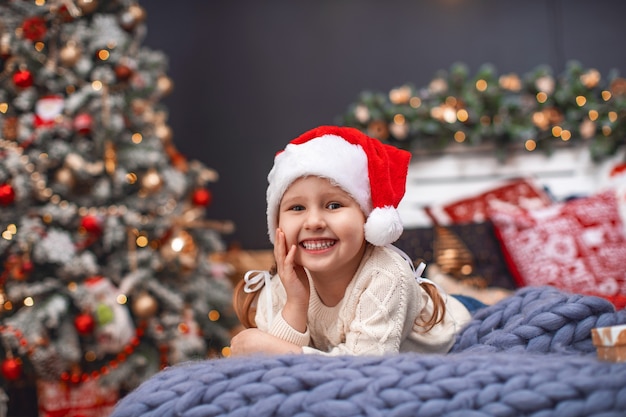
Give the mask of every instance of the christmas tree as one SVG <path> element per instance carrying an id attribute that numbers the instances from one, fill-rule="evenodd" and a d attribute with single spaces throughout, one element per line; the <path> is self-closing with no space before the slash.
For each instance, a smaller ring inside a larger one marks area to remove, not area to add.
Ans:
<path id="1" fill-rule="evenodd" d="M 1 379 L 5 392 L 17 383 L 37 383 L 40 412 L 68 412 L 73 407 L 81 408 L 83 416 L 97 401 L 105 405 L 114 402 L 114 396 L 131 389 L 164 366 L 187 360 L 225 355 L 236 319 L 231 310 L 231 288 L 226 265 L 214 256 L 224 249 L 221 237 L 234 227 L 227 221 L 212 221 L 205 218 L 212 196 L 208 186 L 218 175 L 198 161 L 187 160 L 173 145 L 165 106 L 160 102 L 173 88 L 164 54 L 141 46 L 146 31 L 145 10 L 134 0 L 14 0 L 0 3 L 0 323 Z"/>

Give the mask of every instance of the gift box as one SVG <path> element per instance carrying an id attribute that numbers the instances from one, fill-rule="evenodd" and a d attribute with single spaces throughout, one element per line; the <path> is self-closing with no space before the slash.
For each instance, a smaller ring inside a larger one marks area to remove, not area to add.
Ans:
<path id="1" fill-rule="evenodd" d="M 616 325 L 618 326 L 602 327 L 592 329 L 592 341 L 597 350 L 598 359 L 605 361 L 616 362 L 626 362 L 626 325 Z"/>

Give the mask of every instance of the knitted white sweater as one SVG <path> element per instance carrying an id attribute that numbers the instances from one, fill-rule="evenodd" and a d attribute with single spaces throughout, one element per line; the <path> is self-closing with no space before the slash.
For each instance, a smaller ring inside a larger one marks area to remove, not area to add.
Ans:
<path id="1" fill-rule="evenodd" d="M 333 355 L 376 355 L 411 351 L 426 353 L 445 353 L 452 347 L 456 333 L 472 318 L 467 309 L 453 297 L 443 294 L 446 304 L 446 314 L 444 320 L 426 333 L 419 325 L 419 317 L 429 317 L 433 307 L 432 301 L 417 282 L 407 262 L 398 254 L 387 248 L 368 246 L 362 261 L 341 302 L 332 307 L 325 306 L 318 296 L 311 281 L 311 293 L 308 314 L 308 326 L 305 333 L 298 332 L 284 320 L 281 313 L 286 300 L 286 293 L 278 276 L 274 276 L 271 281 L 272 297 L 272 320 L 270 328 L 267 318 L 269 307 L 264 294 L 260 294 L 255 320 L 259 329 L 302 347 L 304 352 Z M 262 291 L 269 290 L 265 286 Z"/>

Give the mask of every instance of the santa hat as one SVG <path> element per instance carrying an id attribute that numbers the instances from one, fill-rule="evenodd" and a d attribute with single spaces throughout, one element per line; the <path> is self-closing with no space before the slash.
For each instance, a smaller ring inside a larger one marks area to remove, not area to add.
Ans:
<path id="1" fill-rule="evenodd" d="M 375 246 L 383 246 L 398 240 L 403 230 L 397 207 L 404 195 L 408 168 L 411 155 L 409 152 L 384 144 L 354 128 L 331 126 L 322 126 L 306 132 L 289 143 L 284 150 L 276 154 L 273 167 L 268 175 L 267 206 L 268 231 L 270 240 L 273 244 L 278 217 L 278 208 L 284 193 L 292 182 L 302 177 L 311 175 L 327 178 L 347 192 L 353 197 L 367 217 L 364 229 L 366 240 Z"/>

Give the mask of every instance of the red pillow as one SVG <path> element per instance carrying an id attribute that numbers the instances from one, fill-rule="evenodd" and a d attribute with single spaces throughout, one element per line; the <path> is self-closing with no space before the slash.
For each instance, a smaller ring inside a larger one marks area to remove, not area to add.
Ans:
<path id="1" fill-rule="evenodd" d="M 619 203 L 615 190 L 608 190 L 589 197 L 581 198 L 539 209 L 530 210 L 503 204 L 491 206 L 489 212 L 510 270 L 519 286 L 531 286 L 550 285 L 570 292 L 601 296 L 610 300 L 619 308 L 626 307 L 626 236 L 619 210 Z"/>
<path id="2" fill-rule="evenodd" d="M 488 207 L 495 202 L 505 202 L 527 209 L 545 207 L 551 204 L 551 199 L 547 193 L 530 179 L 519 178 L 508 180 L 503 184 L 482 193 L 443 204 L 430 206 L 425 208 L 426 213 L 432 220 L 434 224 L 441 225 L 485 222 L 488 217 Z"/>

